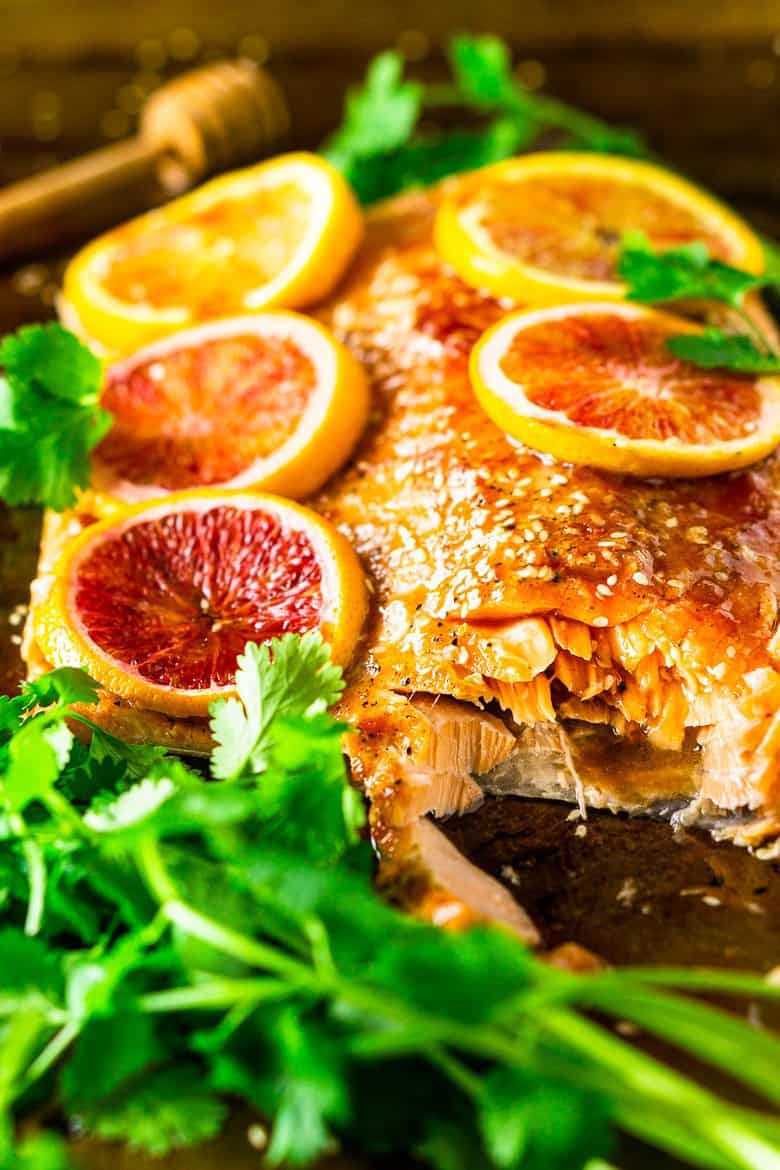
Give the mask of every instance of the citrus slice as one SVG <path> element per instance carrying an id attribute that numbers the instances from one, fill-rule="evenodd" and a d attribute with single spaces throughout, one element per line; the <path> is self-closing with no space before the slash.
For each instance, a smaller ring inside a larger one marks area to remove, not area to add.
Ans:
<path id="1" fill-rule="evenodd" d="M 320 516 L 301 506 L 271 495 L 248 492 L 201 491 L 177 493 L 150 504 L 136 505 L 83 531 L 67 546 L 33 615 L 35 639 L 51 666 L 82 666 L 112 693 L 143 707 L 176 716 L 206 716 L 210 701 L 232 691 L 237 659 L 248 640 L 261 643 L 287 632 L 320 631 L 338 664 L 348 664 L 366 613 L 366 587 L 358 559 L 346 539 Z"/>
<path id="2" fill-rule="evenodd" d="M 622 300 L 625 290 L 616 273 L 623 234 L 629 231 L 643 231 L 653 246 L 662 250 L 696 240 L 704 241 L 713 257 L 758 274 L 764 268 L 764 253 L 759 239 L 733 212 L 687 181 L 649 162 L 588 153 L 544 152 L 500 162 L 453 184 L 440 206 L 435 223 L 435 241 L 440 255 L 469 285 L 533 306 L 583 300 Z"/>
<path id="3" fill-rule="evenodd" d="M 94 452 L 92 482 L 95 489 L 131 502 L 193 487 L 257 488 L 299 498 L 315 490 L 346 461 L 365 424 L 369 406 L 368 384 L 361 365 L 322 325 L 289 311 L 270 312 L 213 322 L 178 333 L 145 348 L 109 369 L 102 393 L 102 404 L 114 417 L 112 429 Z"/>
<path id="4" fill-rule="evenodd" d="M 67 312 L 78 321 L 83 332 L 111 351 L 126 353 L 164 335 L 203 321 L 255 311 L 270 306 L 303 307 L 326 295 L 342 275 L 363 234 L 362 214 L 348 184 L 325 159 L 301 153 L 282 156 L 248 169 L 224 175 L 193 192 L 108 232 L 77 254 L 65 272 L 63 294 Z"/>
<path id="5" fill-rule="evenodd" d="M 780 443 L 780 379 L 704 369 L 674 357 L 665 344 L 670 336 L 701 329 L 691 322 L 638 305 L 572 304 L 509 314 L 480 338 L 471 355 L 471 378 L 479 401 L 498 426 L 527 445 L 564 461 L 640 476 L 697 477 L 742 468 L 763 458 Z"/>

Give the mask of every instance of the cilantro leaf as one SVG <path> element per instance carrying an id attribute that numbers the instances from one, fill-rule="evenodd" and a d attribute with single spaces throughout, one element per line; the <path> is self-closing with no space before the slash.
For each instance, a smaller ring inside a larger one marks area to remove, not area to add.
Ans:
<path id="1" fill-rule="evenodd" d="M 0 992 L 23 992 L 37 990 L 50 997 L 56 999 L 61 996 L 63 987 L 60 953 L 49 948 L 42 940 L 30 937 L 17 928 L 7 927 L 0 931 L 0 953 L 2 960 L 0 967 Z"/>
<path id="2" fill-rule="evenodd" d="M 497 37 L 460 34 L 449 41 L 448 54 L 452 77 L 451 82 L 425 84 L 403 79 L 403 57 L 395 52 L 381 54 L 370 63 L 363 85 L 348 92 L 342 125 L 323 147 L 323 152 L 347 177 L 362 202 L 369 203 L 403 190 L 435 182 L 446 176 L 496 162 L 532 145 L 551 130 L 565 147 L 639 156 L 647 153 L 638 133 L 613 126 L 557 100 L 530 92 L 513 76 L 509 48 Z M 452 129 L 428 125 L 427 115 L 449 107 L 461 106 L 465 115 L 483 124 Z"/>
<path id="3" fill-rule="evenodd" d="M 101 368 L 99 360 L 74 335 L 56 324 L 26 326 L 0 343 L 0 364 L 6 373 L 0 384 L 0 496 L 10 504 L 39 503 L 61 511 L 75 501 L 75 489 L 85 487 L 89 480 L 89 453 L 110 428 L 111 416 L 99 406 Z"/>
<path id="4" fill-rule="evenodd" d="M 468 1116 L 457 1120 L 450 1117 L 442 1117 L 434 1115 L 426 1120 L 425 1133 L 422 1139 L 416 1144 L 415 1153 L 436 1170 L 490 1170 L 491 1161 L 480 1138 Z"/>
<path id="5" fill-rule="evenodd" d="M 448 46 L 448 55 L 456 83 L 463 98 L 478 108 L 494 109 L 497 105 L 512 108 L 519 104 L 519 93 L 512 73 L 510 52 L 505 42 L 493 35 L 471 36 L 464 33 L 452 37 Z"/>
<path id="6" fill-rule="evenodd" d="M 77 1039 L 60 1082 L 64 1100 L 67 1108 L 74 1111 L 97 1104 L 109 1098 L 126 1082 L 160 1059 L 165 1051 L 158 1037 L 151 1017 L 139 1012 L 119 1011 L 110 1017 L 96 1017 L 89 1020 Z"/>
<path id="7" fill-rule="evenodd" d="M 345 727 L 325 714 L 305 718 L 277 720 L 273 727 L 268 768 L 257 794 L 257 811 L 264 822 L 262 842 L 295 852 L 317 864 L 333 864 L 358 838 L 358 831 L 366 821 L 361 796 L 349 786 L 342 748 L 342 738 Z"/>
<path id="8" fill-rule="evenodd" d="M 46 719 L 35 718 L 28 720 L 8 744 L 8 765 L 0 781 L 0 797 L 12 812 L 22 811 L 31 801 L 44 798 L 57 780 L 68 758 L 73 740 L 73 736 L 64 723 L 52 724 Z"/>
<path id="9" fill-rule="evenodd" d="M 25 1136 L 3 1164 L 3 1170 L 78 1170 L 69 1155 L 65 1139 L 50 1131 L 41 1131 Z"/>
<path id="10" fill-rule="evenodd" d="M 106 1140 L 125 1140 L 130 1147 L 158 1157 L 178 1148 L 198 1143 L 214 1136 L 220 1131 L 227 1115 L 227 1107 L 205 1087 L 201 1070 L 189 1062 L 176 1065 L 151 1074 L 125 1092 L 113 1095 L 102 1105 L 92 1105 L 80 1111 L 79 1122 L 89 1133 Z"/>
<path id="11" fill-rule="evenodd" d="M 766 237 L 762 237 L 761 240 L 764 252 L 764 260 L 765 264 L 763 276 L 764 281 L 774 289 L 780 289 L 780 246 L 777 242 Z"/>
<path id="12" fill-rule="evenodd" d="M 4 369 L 9 383 L 23 394 L 28 393 L 32 382 L 48 396 L 83 406 L 98 405 L 101 379 L 101 365 L 99 360 L 73 333 L 54 323 L 22 327 L 16 334 L 6 336 L 0 344 L 0 364 Z"/>
<path id="13" fill-rule="evenodd" d="M 91 678 L 83 669 L 66 667 L 50 671 L 36 680 L 28 680 L 23 685 L 23 694 L 32 703 L 41 707 L 49 707 L 56 704 L 63 706 L 78 703 L 92 705 L 98 702 L 101 685 Z"/>
<path id="14" fill-rule="evenodd" d="M 330 139 L 324 150 L 325 156 L 348 175 L 354 158 L 377 156 L 396 149 L 408 142 L 420 113 L 422 90 L 418 83 L 403 79 L 404 59 L 399 52 L 386 51 L 374 58 L 368 68 L 363 85 L 348 92 L 342 126 Z"/>
<path id="15" fill-rule="evenodd" d="M 717 260 L 710 259 L 706 246 L 698 241 L 661 252 L 654 250 L 642 232 L 632 232 L 625 235 L 618 267 L 619 276 L 627 283 L 629 299 L 646 303 L 656 303 L 682 299 L 713 299 L 738 308 L 746 292 L 762 285 L 763 278 L 740 270 Z"/>
<path id="16" fill-rule="evenodd" d="M 239 656 L 236 683 L 239 699 L 218 700 L 211 705 L 211 730 L 217 745 L 211 756 L 212 773 L 219 779 L 234 779 L 243 774 L 258 774 L 266 764 L 271 725 L 275 719 L 326 709 L 338 699 L 344 687 L 341 671 L 330 660 L 330 650 L 316 631 L 299 636 L 287 634 L 261 646 L 248 642 L 243 655 Z"/>
<path id="17" fill-rule="evenodd" d="M 345 1082 L 343 1053 L 325 1031 L 303 1026 L 294 1010 L 288 1009 L 282 1013 L 273 1030 L 278 1066 L 269 1085 L 271 1092 L 269 1104 L 273 1106 L 274 1126 L 267 1156 L 268 1165 L 305 1165 L 327 1150 L 331 1142 L 329 1127 L 331 1123 L 345 1124 L 349 1117 L 350 1107 Z"/>
<path id="18" fill-rule="evenodd" d="M 780 356 L 762 351 L 750 336 L 739 334 L 729 334 L 715 327 L 708 327 L 701 333 L 682 334 L 668 338 L 667 346 L 676 357 L 706 368 L 722 368 L 753 375 L 767 375 L 780 373 Z"/>
<path id="19" fill-rule="evenodd" d="M 472 1022 L 489 1020 L 509 996 L 520 996 L 528 985 L 530 972 L 527 953 L 507 933 L 476 927 L 461 935 L 453 935 L 433 929 L 420 927 L 387 939 L 369 969 L 369 979 L 391 992 L 401 995 L 421 1009 L 449 1018 Z M 490 982 L 483 979 L 486 967 L 492 972 Z"/>
<path id="20" fill-rule="evenodd" d="M 530 1077 L 520 1069 L 503 1068 L 493 1071 L 486 1079 L 480 1101 L 480 1125 L 486 1146 L 496 1166 L 508 1170 L 521 1166 L 526 1170 L 580 1170 L 593 1158 L 606 1154 L 609 1144 L 608 1118 L 602 1100 L 594 1095 L 542 1077 Z"/>
<path id="21" fill-rule="evenodd" d="M 140 781 L 108 802 L 98 799 L 84 815 L 84 823 L 96 833 L 114 835 L 123 830 L 134 828 L 151 818 L 163 804 L 173 796 L 176 790 L 176 784 L 168 777 L 160 777 L 155 779 L 149 778 Z"/>

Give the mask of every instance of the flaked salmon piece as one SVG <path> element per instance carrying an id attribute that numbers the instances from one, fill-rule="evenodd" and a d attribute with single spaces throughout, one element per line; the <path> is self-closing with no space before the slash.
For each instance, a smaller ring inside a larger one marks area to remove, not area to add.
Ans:
<path id="1" fill-rule="evenodd" d="M 501 923 L 530 945 L 535 946 L 540 942 L 539 932 L 526 913 L 505 887 L 465 858 L 462 854 L 429 818 L 421 818 L 395 834 L 387 844 L 380 868 L 379 883 L 404 905 L 435 924 L 453 929 L 462 929 L 474 923 L 488 919 Z"/>
<path id="2" fill-rule="evenodd" d="M 354 543 L 372 580 L 374 604 L 339 712 L 355 730 L 346 742 L 354 777 L 369 796 L 374 837 L 396 881 L 403 885 L 404 865 L 419 876 L 421 855 L 441 864 L 443 877 L 424 888 L 451 891 L 451 916 L 463 873 L 440 846 L 427 814 L 466 810 L 494 783 L 604 807 L 690 817 L 752 845 L 766 844 L 780 829 L 780 455 L 744 471 L 693 482 L 634 480 L 556 462 L 515 444 L 483 413 L 467 377 L 470 349 L 484 330 L 516 306 L 467 287 L 438 259 L 431 236 L 441 187 L 393 199 L 370 213 L 365 242 L 343 284 L 317 314 L 365 364 L 374 387 L 374 411 L 353 460 L 310 502 Z M 200 732 L 180 721 L 163 730 L 159 715 L 135 709 L 128 720 L 133 734 L 188 749 Z M 56 544 L 89 516 L 47 523 L 41 571 L 50 573 Z M 117 730 L 129 713 L 109 696 L 98 714 Z M 610 766 L 597 767 L 585 757 L 589 734 Z M 465 916 L 476 911 L 470 877 L 462 899 Z M 35 586 L 27 656 L 35 658 Z M 423 696 L 444 696 L 466 706 L 441 708 Z M 755 316 L 767 316 L 756 297 L 750 307 Z M 487 768 L 482 752 L 503 754 Z M 417 906 L 432 915 L 436 897 Z"/>

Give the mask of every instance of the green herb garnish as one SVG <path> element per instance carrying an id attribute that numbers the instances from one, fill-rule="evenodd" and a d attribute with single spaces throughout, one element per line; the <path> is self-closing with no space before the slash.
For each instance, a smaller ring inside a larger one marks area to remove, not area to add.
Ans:
<path id="1" fill-rule="evenodd" d="M 507 158 L 549 136 L 556 147 L 632 155 L 647 154 L 641 137 L 633 131 L 612 127 L 594 117 L 557 100 L 531 92 L 512 74 L 510 53 L 504 42 L 494 36 L 455 36 L 447 47 L 452 79 L 444 83 L 425 83 L 405 78 L 403 55 L 392 50 L 381 54 L 370 63 L 363 85 L 348 92 L 342 124 L 324 146 L 324 154 L 347 176 L 363 202 L 369 203 L 411 187 L 426 185 L 457 172 L 474 169 Z M 450 108 L 477 119 L 477 127 L 451 130 L 425 128 L 429 119 Z"/>
<path id="2" fill-rule="evenodd" d="M 0 704 L 0 1165 L 18 1170 L 66 1170 L 68 1153 L 52 1132 L 15 1143 L 16 1120 L 35 1104 L 53 1099 L 71 1126 L 157 1154 L 215 1136 L 227 1120 L 227 1099 L 238 1100 L 271 1122 L 265 1164 L 306 1165 L 342 1139 L 365 1151 L 414 1155 L 440 1170 L 596 1170 L 616 1127 L 696 1165 L 721 1170 L 779 1170 L 780 1125 L 773 1115 L 735 1106 L 619 1038 L 587 1013 L 631 1021 L 776 1103 L 780 1039 L 678 993 L 689 987 L 754 997 L 780 994 L 762 978 L 721 972 L 619 970 L 581 977 L 547 966 L 502 929 L 485 927 L 455 935 L 415 922 L 384 904 L 371 885 L 371 849 L 361 838 L 362 804 L 347 782 L 340 726 L 326 711 L 342 683 L 317 635 L 246 647 L 237 681 L 239 699 L 214 704 L 212 772 L 230 778 L 210 781 L 159 749 L 122 744 L 91 725 L 87 713 L 99 690 L 80 670 L 56 670 Z M 71 734 L 74 718 L 94 733 L 89 745 Z"/>
<path id="3" fill-rule="evenodd" d="M 750 332 L 743 334 L 728 333 L 719 328 L 709 327 L 700 334 L 682 334 L 668 339 L 668 348 L 676 356 L 706 368 L 722 368 L 749 374 L 772 374 L 780 372 L 780 356 L 744 305 L 747 292 L 778 284 L 778 274 L 769 262 L 766 271 L 760 275 L 754 275 L 710 257 L 706 246 L 698 241 L 665 251 L 655 251 L 642 232 L 629 232 L 624 238 L 618 269 L 620 277 L 626 282 L 628 300 L 652 304 L 689 300 L 713 301 L 729 307 Z"/>
<path id="4" fill-rule="evenodd" d="M 61 510 L 74 504 L 76 491 L 89 483 L 89 453 L 110 428 L 111 416 L 100 407 L 101 366 L 98 358 L 70 332 L 55 324 L 27 326 L 0 343 L 0 365 L 4 375 L 0 380 L 0 498 L 11 504 L 40 504 Z"/>

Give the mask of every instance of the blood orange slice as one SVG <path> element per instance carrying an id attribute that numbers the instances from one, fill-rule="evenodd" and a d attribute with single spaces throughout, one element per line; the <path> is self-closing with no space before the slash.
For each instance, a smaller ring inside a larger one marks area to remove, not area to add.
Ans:
<path id="1" fill-rule="evenodd" d="M 77 254 L 65 272 L 63 293 L 66 314 L 85 334 L 111 352 L 124 354 L 169 333 L 209 320 L 251 312 L 271 306 L 302 308 L 323 296 L 337 283 L 363 235 L 362 213 L 346 181 L 327 161 L 313 154 L 284 155 L 251 168 L 231 173 L 103 235 Z"/>
<path id="2" fill-rule="evenodd" d="M 176 334 L 144 349 L 108 370 L 101 403 L 114 417 L 112 429 L 93 455 L 93 486 L 98 490 L 131 502 L 193 487 L 257 488 L 299 498 L 317 489 L 348 457 L 366 422 L 370 396 L 362 367 L 325 328 L 311 320 L 290 312 L 272 312 L 211 323 Z"/>
<path id="3" fill-rule="evenodd" d="M 34 636 L 47 661 L 53 666 L 76 665 L 84 667 L 111 692 L 142 707 L 178 716 L 206 716 L 210 701 L 232 690 L 237 658 L 248 641 L 263 642 L 283 633 L 318 629 L 329 643 L 334 660 L 345 666 L 351 656 L 366 613 L 365 582 L 356 555 L 346 540 L 327 522 L 308 509 L 273 496 L 254 492 L 182 492 L 152 504 L 138 505 L 90 527 L 68 545 L 34 614 Z"/>
<path id="4" fill-rule="evenodd" d="M 642 476 L 696 477 L 737 469 L 761 460 L 780 442 L 780 379 L 702 369 L 672 356 L 665 343 L 670 336 L 700 329 L 689 321 L 633 304 L 597 304 L 559 306 L 510 314 L 483 335 L 471 354 L 471 377 L 477 395 L 485 410 L 503 429 L 532 447 L 566 461 Z"/>
<path id="5" fill-rule="evenodd" d="M 704 241 L 713 256 L 751 272 L 762 272 L 765 262 L 761 242 L 742 220 L 708 194 L 663 168 L 643 161 L 593 154 L 548 152 L 507 160 L 453 183 L 436 216 L 435 237 L 439 253 L 467 283 L 530 305 L 623 299 L 625 290 L 616 273 L 623 234 L 631 230 L 642 230 L 656 248 L 665 249 L 695 240 Z"/>

